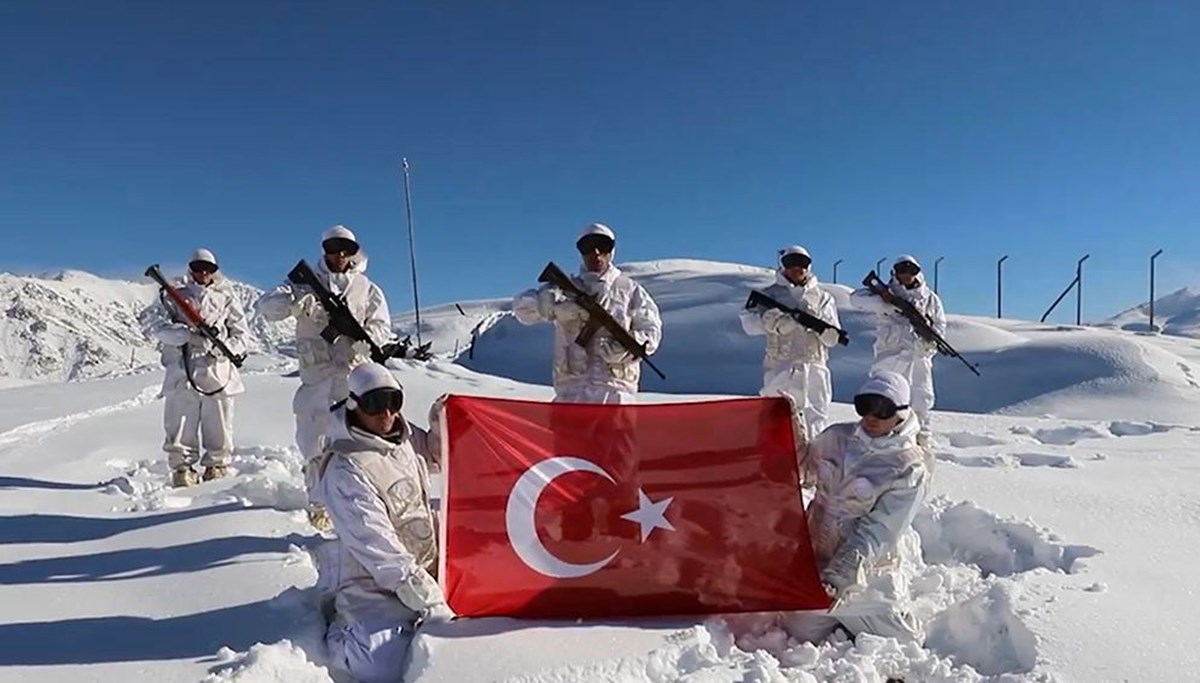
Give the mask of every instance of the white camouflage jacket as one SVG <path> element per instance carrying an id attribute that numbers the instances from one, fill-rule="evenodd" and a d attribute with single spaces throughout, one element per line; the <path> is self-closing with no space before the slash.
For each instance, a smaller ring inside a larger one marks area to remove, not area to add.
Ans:
<path id="1" fill-rule="evenodd" d="M 160 292 L 160 298 L 138 315 L 144 334 L 160 342 L 161 362 L 165 370 L 163 392 L 188 389 L 188 369 L 193 382 L 201 392 L 221 392 L 230 396 L 242 393 L 244 388 L 238 369 L 202 334 L 192 330 L 185 316 L 165 294 Z M 203 320 L 217 329 L 218 336 L 235 355 L 244 353 L 249 333 L 241 303 L 231 283 L 218 271 L 209 286 L 198 285 L 188 274 L 174 285 L 183 297 L 192 303 Z"/>
<path id="2" fill-rule="evenodd" d="M 269 321 L 277 321 L 296 316 L 296 350 L 300 365 L 300 378 L 303 384 L 318 384 L 327 380 L 344 385 L 350 370 L 369 359 L 369 349 L 365 343 L 353 341 L 344 336 L 337 338 L 332 345 L 320 337 L 328 322 L 323 310 L 317 305 L 314 316 L 295 309 L 295 305 L 307 292 L 307 288 L 285 281 L 280 286 L 262 296 L 255 304 L 256 311 Z M 329 272 L 323 256 L 311 265 L 317 276 L 334 295 L 342 296 L 350 310 L 373 340 L 380 345 L 389 342 L 392 336 L 388 306 L 383 291 L 366 276 L 367 257 L 361 252 L 352 258 L 350 268 L 344 273 Z M 339 399 L 346 394 L 344 386 L 331 388 L 330 396 Z"/>
<path id="3" fill-rule="evenodd" d="M 764 324 L 764 314 L 770 309 L 757 308 L 744 310 L 739 314 L 744 331 L 750 335 L 767 335 L 767 346 L 764 364 L 764 371 L 780 370 L 788 366 L 827 362 L 828 349 L 837 344 L 836 338 L 831 345 L 821 340 L 818 333 L 792 321 L 789 316 L 780 327 L 769 329 Z M 817 278 L 812 275 L 804 285 L 794 285 L 777 269 L 774 284 L 762 290 L 763 294 L 786 306 L 799 309 L 837 327 L 841 326 L 834 297 L 819 286 Z"/>
<path id="4" fill-rule="evenodd" d="M 583 386 L 604 388 L 633 394 L 638 391 L 641 369 L 641 360 L 627 355 L 614 361 L 606 358 L 600 347 L 615 343 L 602 328 L 585 349 L 574 342 L 588 320 L 583 310 L 572 304 L 565 305 L 561 293 L 549 285 L 520 293 L 513 301 L 514 316 L 523 324 L 530 325 L 539 322 L 553 322 L 555 326 L 553 381 L 555 389 L 561 391 Z M 592 295 L 602 307 L 640 343 L 646 343 L 649 355 L 657 351 L 662 335 L 662 323 L 658 307 L 646 290 L 614 266 L 610 266 L 603 274 L 582 271 L 572 278 L 582 290 Z"/>
<path id="5" fill-rule="evenodd" d="M 936 346 L 924 341 L 917 335 L 909 321 L 894 306 L 865 288 L 854 291 L 850 301 L 857 309 L 877 313 L 877 327 L 874 351 L 876 358 L 907 352 L 911 352 L 918 356 L 931 357 L 936 353 Z M 937 294 L 927 287 L 922 277 L 918 276 L 920 285 L 910 290 L 893 278 L 888 284 L 889 290 L 896 296 L 912 302 L 917 310 L 927 316 L 933 329 L 940 335 L 945 336 L 947 323 L 942 303 Z"/>

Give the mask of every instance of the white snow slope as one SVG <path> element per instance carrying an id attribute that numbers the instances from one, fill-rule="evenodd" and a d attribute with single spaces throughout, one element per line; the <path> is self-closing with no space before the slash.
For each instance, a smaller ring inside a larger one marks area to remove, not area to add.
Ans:
<path id="1" fill-rule="evenodd" d="M 912 586 L 930 635 L 922 649 L 871 636 L 812 645 L 792 642 L 772 615 L 591 622 L 524 622 L 502 619 L 461 620 L 418 636 L 406 680 L 436 682 L 506 681 L 510 683 L 579 682 L 883 681 L 889 675 L 910 681 L 1178 681 L 1195 679 L 1200 653 L 1190 645 L 1200 628 L 1197 606 L 1200 505 L 1193 493 L 1200 472 L 1198 403 L 1178 362 L 1190 368 L 1200 353 L 1180 339 L 1141 337 L 1118 332 L 956 318 L 954 328 L 986 373 L 978 391 L 1023 399 L 1002 404 L 1023 415 L 938 412 L 934 497 L 918 519 L 926 562 Z M 304 520 L 302 481 L 292 439 L 290 399 L 298 380 L 265 370 L 250 374 L 236 414 L 237 446 L 233 477 L 184 490 L 166 489 L 156 374 L 0 389 L 0 681 L 330 681 L 311 589 L 316 575 L 304 549 L 317 539 Z M 396 365 L 415 422 L 421 425 L 431 400 L 445 392 L 548 399 L 551 391 L 440 361 Z M 725 326 L 722 296 L 734 299 L 727 266 L 689 265 L 691 272 L 718 269 L 720 277 L 694 282 L 674 263 L 658 264 L 662 278 L 650 280 L 677 330 Z M 681 348 L 662 362 L 672 381 L 723 376 L 702 353 L 691 357 Z M 1022 374 L 987 370 L 1007 350 L 1021 349 L 1030 368 Z M 426 324 L 468 332 L 471 327 L 434 317 Z M 456 338 L 436 335 L 437 349 L 452 350 Z M 848 406 L 836 405 L 835 419 L 853 419 Z M 1177 414 L 1155 404 L 1172 400 Z M 675 400 L 657 393 L 647 400 Z"/>
<path id="2" fill-rule="evenodd" d="M 1200 367 L 1172 347 L 1109 329 L 1053 325 L 950 314 L 947 340 L 983 373 L 978 379 L 958 360 L 943 356 L 934 364 L 938 407 L 945 410 L 1086 418 L 1100 411 L 1118 413 L 1132 400 L 1141 401 L 1142 418 L 1184 422 L 1194 416 L 1193 402 L 1200 401 Z M 750 337 L 742 331 L 737 315 L 751 289 L 772 283 L 771 270 L 740 265 L 689 260 L 668 260 L 620 266 L 648 289 L 662 310 L 665 339 L 653 360 L 669 378 L 665 382 L 648 370 L 643 372 L 644 390 L 684 394 L 755 394 L 760 387 L 764 337 Z M 551 325 L 523 326 L 508 312 L 511 298 L 461 304 L 464 315 L 451 305 L 422 312 L 423 335 L 435 341 L 434 350 L 448 355 L 458 351 L 459 362 L 474 370 L 530 383 L 549 384 L 552 331 Z M 871 362 L 874 337 L 874 316 L 848 308 L 849 287 L 826 284 L 838 302 L 842 324 L 851 336 L 850 346 L 833 348 L 830 361 L 836 401 L 850 401 Z M 397 326 L 409 332 L 415 329 L 410 315 L 397 318 Z M 472 329 L 478 330 L 471 356 Z"/>

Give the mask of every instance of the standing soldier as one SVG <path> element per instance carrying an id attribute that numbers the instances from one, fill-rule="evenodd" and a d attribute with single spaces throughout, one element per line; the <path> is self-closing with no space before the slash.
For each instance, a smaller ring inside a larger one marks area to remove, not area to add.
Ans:
<path id="1" fill-rule="evenodd" d="M 834 298 L 821 287 L 811 268 L 812 260 L 807 250 L 800 246 L 790 246 L 780 250 L 780 266 L 775 273 L 775 282 L 761 293 L 784 306 L 808 314 L 829 325 L 823 331 L 803 325 L 791 314 L 777 308 L 755 305 L 743 310 L 740 316 L 743 328 L 748 335 L 766 335 L 767 341 L 763 367 L 763 385 L 760 396 L 788 396 L 804 416 L 806 436 L 810 440 L 823 430 L 828 420 L 828 411 L 832 396 L 831 377 L 827 366 L 828 350 L 840 342 L 840 322 Z"/>
<path id="2" fill-rule="evenodd" d="M 591 403 L 632 403 L 638 391 L 642 362 L 602 328 L 585 347 L 574 342 L 588 321 L 588 312 L 551 284 L 519 294 L 513 302 L 513 313 L 522 324 L 530 325 L 540 322 L 552 322 L 555 326 L 553 380 L 556 401 Z M 575 244 L 583 260 L 580 272 L 572 278 L 576 285 L 607 311 L 617 323 L 626 328 L 637 343 L 644 344 L 648 356 L 656 351 L 661 341 L 662 325 L 658 308 L 648 292 L 614 265 L 615 234 L 608 226 L 594 222 L 586 228 Z"/>
<path id="3" fill-rule="evenodd" d="M 172 473 L 172 486 L 183 487 L 226 476 L 233 447 L 233 426 L 234 396 L 243 392 L 244 388 L 237 366 L 199 328 L 164 290 L 159 301 L 140 314 L 144 332 L 160 342 L 162 364 L 165 369 L 163 388 L 165 437 L 164 446 Z M 248 332 L 241 304 L 232 287 L 219 271 L 215 256 L 208 249 L 198 249 L 191 255 L 187 275 L 175 290 L 202 320 L 201 324 L 236 356 L 243 356 Z M 193 468 L 198 461 L 205 468 L 201 478 Z M 205 453 L 200 458 L 201 439 Z"/>
<path id="4" fill-rule="evenodd" d="M 851 297 L 852 304 L 862 310 L 877 313 L 876 340 L 874 346 L 874 361 L 870 372 L 893 371 L 905 377 L 911 385 L 911 405 L 920 422 L 919 442 L 923 447 L 930 444 L 930 412 L 934 405 L 935 397 L 932 371 L 937 345 L 921 338 L 909 322 L 891 302 L 899 298 L 911 302 L 918 312 L 925 316 L 931 328 L 940 336 L 945 336 L 947 324 L 942 302 L 938 295 L 926 286 L 919 263 L 914 256 L 900 255 L 893 264 L 892 277 L 882 297 L 867 288 L 856 290 Z"/>
<path id="5" fill-rule="evenodd" d="M 369 345 L 341 334 L 329 343 L 320 334 L 329 324 L 329 315 L 310 288 L 286 281 L 274 290 L 262 296 L 255 305 L 257 310 L 266 320 L 275 321 L 296 317 L 296 352 L 299 360 L 301 384 L 292 400 L 296 422 L 296 443 L 305 461 L 305 480 L 310 500 L 309 517 L 313 526 L 323 531 L 330 528 L 328 513 L 316 499 L 317 468 L 328 423 L 331 405 L 347 397 L 347 378 L 351 370 L 369 359 Z M 383 291 L 366 276 L 367 260 L 353 232 L 340 224 L 326 231 L 322 237 L 323 256 L 314 271 L 329 291 L 342 299 L 370 337 L 381 347 L 392 337 L 388 306 Z"/>

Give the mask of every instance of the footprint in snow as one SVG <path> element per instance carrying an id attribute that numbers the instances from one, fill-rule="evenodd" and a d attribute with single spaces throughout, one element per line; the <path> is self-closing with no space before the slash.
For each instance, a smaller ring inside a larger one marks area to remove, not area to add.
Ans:
<path id="1" fill-rule="evenodd" d="M 956 448 L 964 448 L 993 446 L 1011 443 L 1007 440 L 984 434 L 978 434 L 966 432 L 951 432 L 940 434 L 948 441 L 950 445 Z"/>
<path id="2" fill-rule="evenodd" d="M 936 453 L 937 460 L 953 463 L 965 467 L 996 468 L 1038 467 L 1071 468 L 1077 468 L 1081 466 L 1071 455 L 1043 453 L 996 453 L 981 455 L 967 455 L 946 451 L 941 451 Z"/>
<path id="3" fill-rule="evenodd" d="M 1096 438 L 1112 438 L 1112 433 L 1108 430 L 1089 425 L 1075 426 L 1068 425 L 1063 427 L 1034 429 L 1026 426 L 1014 426 L 1009 430 L 1014 434 L 1030 436 L 1035 440 L 1045 445 L 1072 445 L 1082 440 Z"/>

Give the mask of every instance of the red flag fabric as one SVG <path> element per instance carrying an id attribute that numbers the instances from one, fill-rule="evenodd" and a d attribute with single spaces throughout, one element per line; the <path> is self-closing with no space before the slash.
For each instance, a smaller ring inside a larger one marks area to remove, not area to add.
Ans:
<path id="1" fill-rule="evenodd" d="M 459 615 L 570 618 L 822 609 L 830 605 L 816 569 L 799 490 L 790 404 L 778 397 L 669 404 L 625 405 L 568 404 L 453 396 L 445 402 L 446 449 L 444 466 L 442 582 L 450 606 Z"/>

